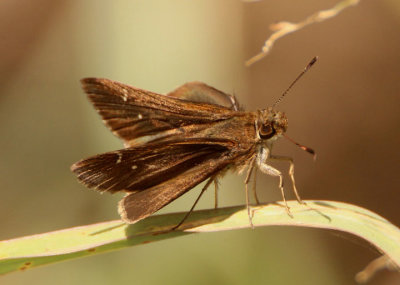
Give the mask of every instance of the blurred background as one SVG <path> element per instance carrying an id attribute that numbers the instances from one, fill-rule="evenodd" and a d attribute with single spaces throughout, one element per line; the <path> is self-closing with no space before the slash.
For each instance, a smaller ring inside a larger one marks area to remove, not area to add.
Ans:
<path id="1" fill-rule="evenodd" d="M 79 184 L 68 168 L 77 160 L 96 154 L 121 148 L 123 144 L 106 129 L 81 90 L 79 80 L 83 77 L 104 77 L 163 94 L 188 81 L 199 80 L 228 93 L 235 93 L 240 103 L 248 110 L 264 109 L 275 101 L 313 56 L 319 55 L 319 62 L 293 89 L 279 106 L 289 118 L 288 136 L 318 151 L 317 161 L 286 140 L 279 141 L 274 148 L 275 153 L 292 156 L 295 160 L 297 186 L 303 199 L 337 200 L 365 207 L 400 225 L 399 165 L 400 81 L 400 2 L 396 0 L 364 1 L 329 20 L 309 26 L 276 42 L 270 54 L 261 61 L 247 68 L 244 61 L 258 53 L 270 33 L 269 25 L 282 20 L 298 22 L 319 10 L 330 8 L 339 1 L 302 0 L 260 1 L 245 3 L 238 0 L 168 1 L 99 1 L 1 0 L 0 5 L 0 120 L 1 240 L 120 218 L 115 208 L 121 195 L 101 195 Z M 193 235 L 139 246 L 116 252 L 75 260 L 4 276 L 0 284 L 203 284 L 211 282 L 215 284 L 355 284 L 354 275 L 379 254 L 365 242 L 346 235 L 306 228 L 268 227 L 236 231 Z M 243 177 L 229 173 L 221 182 L 220 206 L 245 204 Z M 276 179 L 260 174 L 258 178 L 258 192 L 264 202 L 281 200 Z M 187 211 L 199 193 L 197 188 L 161 211 Z M 382 271 L 369 284 L 400 284 L 399 273 Z M 213 208 L 213 191 L 208 191 L 198 208 Z M 287 164 L 276 165 L 286 173 Z M 294 198 L 291 191 L 286 191 L 290 198 Z"/>

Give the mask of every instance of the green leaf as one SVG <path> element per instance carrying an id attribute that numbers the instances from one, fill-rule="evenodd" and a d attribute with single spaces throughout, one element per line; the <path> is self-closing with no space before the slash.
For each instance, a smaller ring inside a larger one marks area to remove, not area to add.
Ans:
<path id="1" fill-rule="evenodd" d="M 133 225 L 124 224 L 119 220 L 72 228 L 41 234 L 3 241 L 0 242 L 0 274 L 32 268 L 38 266 L 75 258 L 92 255 L 136 245 L 194 233 L 222 231 L 246 228 L 250 227 L 247 210 L 244 206 L 197 211 L 192 213 L 187 221 L 176 231 L 169 230 L 182 219 L 185 213 L 177 213 L 153 216 Z M 293 218 L 287 214 L 284 206 L 280 203 L 256 206 L 252 206 L 251 210 L 254 226 L 295 226 L 319 228 L 335 230 L 351 233 L 366 240 L 387 256 L 400 267 L 400 230 L 388 221 L 371 211 L 352 205 L 339 202 L 323 201 L 306 201 L 307 205 L 302 205 L 294 201 L 288 201 Z"/>

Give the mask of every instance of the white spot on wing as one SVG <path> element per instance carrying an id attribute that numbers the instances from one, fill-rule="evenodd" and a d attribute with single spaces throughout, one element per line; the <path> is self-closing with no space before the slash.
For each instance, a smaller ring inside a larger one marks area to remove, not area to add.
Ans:
<path id="1" fill-rule="evenodd" d="M 138 169 L 137 168 L 137 166 L 135 165 L 133 165 L 131 166 L 132 170 Z"/>
<path id="2" fill-rule="evenodd" d="M 122 153 L 118 152 L 117 151 L 118 158 L 116 164 L 117 164 L 121 163 L 122 159 Z"/>
<path id="3" fill-rule="evenodd" d="M 123 95 L 123 100 L 126 102 L 128 98 L 128 91 L 126 89 L 122 89 Z"/>
<path id="4" fill-rule="evenodd" d="M 137 119 L 142 119 L 144 117 L 139 113 L 137 117 L 139 118 Z"/>

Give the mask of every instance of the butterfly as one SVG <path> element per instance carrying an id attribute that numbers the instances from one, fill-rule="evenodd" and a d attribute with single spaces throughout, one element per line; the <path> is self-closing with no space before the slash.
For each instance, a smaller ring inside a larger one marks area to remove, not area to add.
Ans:
<path id="1" fill-rule="evenodd" d="M 236 98 L 201 82 L 193 82 L 187 83 L 166 95 L 154 93 L 111 80 L 98 78 L 86 78 L 81 80 L 84 91 L 107 127 L 124 142 L 124 149 L 109 152 L 84 159 L 72 165 L 71 169 L 77 176 L 78 180 L 88 187 L 101 192 L 125 192 L 126 196 L 119 202 L 119 212 L 123 221 L 130 224 L 135 223 L 153 214 L 207 179 L 207 181 L 194 205 L 187 215 L 191 212 L 205 190 L 214 182 L 217 187 L 217 180 L 230 169 L 242 172 L 247 169 L 245 182 L 246 200 L 251 226 L 252 222 L 250 214 L 248 185 L 252 174 L 256 175 L 256 168 L 262 172 L 279 178 L 279 187 L 285 202 L 282 172 L 267 163 L 276 160 L 289 162 L 289 173 L 293 183 L 293 189 L 298 201 L 302 203 L 294 183 L 294 166 L 292 158 L 284 156 L 278 156 L 271 153 L 273 143 L 285 134 L 288 124 L 286 115 L 282 112 L 276 111 L 274 107 L 293 85 L 316 60 L 315 57 L 273 106 L 266 109 L 251 112 L 242 110 L 238 104 Z M 309 153 L 314 154 L 312 149 L 295 143 Z M 255 200 L 259 203 L 254 187 Z M 289 215 L 289 207 L 285 204 Z"/>

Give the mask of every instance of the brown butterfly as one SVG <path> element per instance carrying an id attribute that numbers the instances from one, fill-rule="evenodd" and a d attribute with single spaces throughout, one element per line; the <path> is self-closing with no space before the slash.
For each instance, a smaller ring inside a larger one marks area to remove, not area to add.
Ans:
<path id="1" fill-rule="evenodd" d="M 86 78 L 81 81 L 85 92 L 105 123 L 115 135 L 123 140 L 126 148 L 94 156 L 80 161 L 72 165 L 71 169 L 82 183 L 101 192 L 113 193 L 122 191 L 128 194 L 119 202 L 119 212 L 125 223 L 134 223 L 147 217 L 173 201 L 203 181 L 208 180 L 192 208 L 185 217 L 190 213 L 203 193 L 213 181 L 217 187 L 217 179 L 229 169 L 242 171 L 247 167 L 247 175 L 245 180 L 246 200 L 250 221 L 248 183 L 256 165 L 263 173 L 279 177 L 279 187 L 286 204 L 283 188 L 283 177 L 280 171 L 269 165 L 267 161 L 280 160 L 288 161 L 290 165 L 289 172 L 297 200 L 302 203 L 295 186 L 293 172 L 295 168 L 291 157 L 271 155 L 272 143 L 286 132 L 288 122 L 284 113 L 274 110 L 275 106 L 293 85 L 315 62 L 315 57 L 272 107 L 254 112 L 247 112 L 240 109 L 235 98 L 203 83 L 197 82 L 188 83 L 166 95 L 162 95 L 140 89 L 106 79 Z M 313 150 L 296 143 L 300 147 L 313 154 Z M 254 197 L 259 203 L 254 187 Z M 289 207 L 285 204 L 289 215 Z"/>

